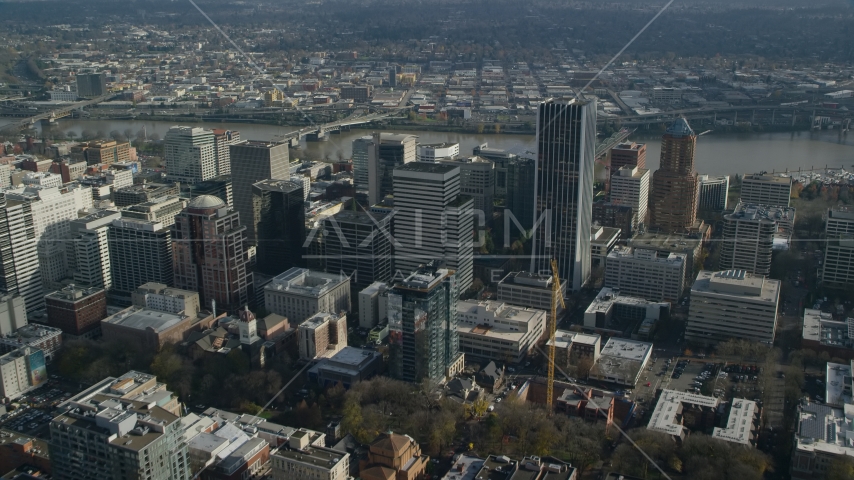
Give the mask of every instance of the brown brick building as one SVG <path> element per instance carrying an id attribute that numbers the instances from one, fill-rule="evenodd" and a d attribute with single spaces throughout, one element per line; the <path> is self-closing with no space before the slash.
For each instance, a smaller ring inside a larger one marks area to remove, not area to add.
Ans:
<path id="1" fill-rule="evenodd" d="M 60 290 L 53 292 L 45 296 L 47 316 L 49 325 L 62 330 L 66 336 L 91 338 L 100 336 L 100 322 L 107 317 L 106 302 L 106 294 L 103 289 L 95 288 L 82 288 L 70 285 Z"/>
<path id="2" fill-rule="evenodd" d="M 613 175 L 623 166 L 636 166 L 640 169 L 646 168 L 645 164 L 646 152 L 646 145 L 633 142 L 627 142 L 619 144 L 611 150 L 610 155 L 611 159 L 610 164 L 610 174 Z"/>
<path id="3" fill-rule="evenodd" d="M 650 199 L 650 223 L 653 228 L 665 233 L 681 233 L 689 231 L 694 226 L 698 204 L 699 192 L 699 180 L 695 168 L 695 155 L 697 136 L 683 117 L 671 123 L 662 139 L 660 167 L 653 175 Z"/>

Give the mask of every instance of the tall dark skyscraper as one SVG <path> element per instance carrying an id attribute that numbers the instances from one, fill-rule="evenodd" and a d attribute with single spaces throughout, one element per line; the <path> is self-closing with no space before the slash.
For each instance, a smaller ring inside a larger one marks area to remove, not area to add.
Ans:
<path id="1" fill-rule="evenodd" d="M 560 275 L 572 291 L 578 291 L 589 278 L 591 269 L 590 234 L 592 214 L 596 126 L 596 100 L 573 100 L 549 100 L 539 105 L 537 120 L 537 171 L 536 175 L 534 215 L 535 229 L 531 270 L 536 273 L 550 271 L 550 262 L 553 257 L 557 260 Z"/>
<path id="2" fill-rule="evenodd" d="M 418 382 L 426 378 L 442 380 L 460 371 L 464 365 L 463 356 L 459 350 L 456 310 L 459 293 L 454 271 L 439 267 L 431 262 L 397 283 L 389 293 L 387 306 L 390 350 L 390 375 L 397 379 L 410 382 Z"/>
<path id="3" fill-rule="evenodd" d="M 96 97 L 107 94 L 106 79 L 106 73 L 82 73 L 77 75 L 76 80 L 78 92 L 78 96 L 86 98 Z"/>
<path id="4" fill-rule="evenodd" d="M 326 268 L 326 273 L 337 274 L 342 273 L 350 278 L 352 292 L 359 292 L 376 281 L 385 282 L 390 281 L 394 272 L 392 258 L 393 249 L 391 240 L 388 235 L 391 231 L 392 216 L 382 213 L 357 212 L 345 210 L 324 219 L 323 225 L 326 232 L 324 236 Z"/>
<path id="5" fill-rule="evenodd" d="M 252 186 L 253 220 L 249 222 L 250 228 L 257 231 L 257 267 L 261 272 L 272 275 L 277 275 L 291 268 L 304 266 L 302 255 L 306 236 L 305 227 L 305 214 L 303 190 L 303 184 L 287 180 L 270 180 L 260 181 Z"/>
<path id="6" fill-rule="evenodd" d="M 240 214 L 241 222 L 247 226 L 247 237 L 251 245 L 256 243 L 256 233 L 253 220 L 253 191 L 252 186 L 256 183 L 266 179 L 285 180 L 289 178 L 289 153 L 287 144 L 258 141 L 244 141 L 240 143 L 229 145 L 230 153 L 233 205 L 235 210 Z"/>
<path id="7" fill-rule="evenodd" d="M 650 221 L 652 228 L 668 233 L 676 233 L 688 231 L 695 223 L 698 201 L 699 183 L 694 161 L 697 136 L 684 118 L 680 118 L 669 126 L 662 138 L 660 167 L 653 176 L 650 204 Z"/>
<path id="8" fill-rule="evenodd" d="M 518 157 L 506 164 L 506 205 L 523 229 L 530 230 L 533 226 L 534 203 L 535 198 L 534 187 L 537 177 L 536 160 Z M 522 233 L 514 229 L 518 228 L 510 221 L 510 236 L 516 236 Z"/>
<path id="9" fill-rule="evenodd" d="M 408 163 L 416 161 L 416 153 L 417 137 L 412 135 L 383 133 L 374 133 L 372 143 L 368 150 L 368 179 L 369 201 L 370 205 L 374 205 L 380 202 L 385 196 L 393 193 L 394 185 L 393 171 L 398 167 Z"/>
<path id="10" fill-rule="evenodd" d="M 108 293 L 111 300 L 124 305 L 130 305 L 132 292 L 142 284 L 150 282 L 160 283 L 172 286 L 174 279 L 172 241 L 171 229 L 159 222 L 124 217 L 113 221 L 108 230 L 107 235 L 110 257 L 112 281 L 112 288 Z"/>

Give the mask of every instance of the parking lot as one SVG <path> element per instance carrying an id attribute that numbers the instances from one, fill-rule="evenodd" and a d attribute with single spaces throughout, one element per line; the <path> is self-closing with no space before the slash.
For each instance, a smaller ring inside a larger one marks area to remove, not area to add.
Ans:
<path id="1" fill-rule="evenodd" d="M 18 406 L 13 410 L 0 416 L 0 425 L 6 429 L 44 438 L 47 438 L 49 421 L 53 418 L 53 409 L 61 402 L 70 398 L 72 394 L 59 386 L 59 382 L 54 378 L 43 386 L 26 394 L 12 402 Z"/>

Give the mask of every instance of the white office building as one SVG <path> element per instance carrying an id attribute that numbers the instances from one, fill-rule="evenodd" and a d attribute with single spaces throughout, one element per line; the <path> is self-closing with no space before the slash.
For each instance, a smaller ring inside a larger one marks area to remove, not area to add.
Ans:
<path id="1" fill-rule="evenodd" d="M 108 232 L 112 222 L 121 218 L 121 213 L 112 211 L 100 211 L 80 219 L 70 222 L 70 241 L 66 243 L 67 257 L 69 271 L 76 284 L 102 288 L 108 291 L 112 286 L 112 278 L 111 261 L 108 238 Z"/>
<path id="2" fill-rule="evenodd" d="M 827 214 L 826 231 L 827 242 L 822 270 L 822 281 L 827 287 L 842 289 L 854 285 L 854 209 L 848 206 L 840 205 L 829 209 Z"/>
<path id="3" fill-rule="evenodd" d="M 757 174 L 755 175 L 745 175 L 742 179 L 740 202 L 764 205 L 770 206 L 785 207 L 790 207 L 791 190 L 793 181 L 791 177 L 780 175 Z"/>
<path id="4" fill-rule="evenodd" d="M 610 200 L 612 204 L 632 207 L 633 212 L 632 219 L 632 231 L 636 231 L 646 220 L 649 197 L 650 181 L 650 174 L 648 169 L 639 168 L 635 166 L 623 166 L 610 177 Z"/>
<path id="5" fill-rule="evenodd" d="M 315 314 L 319 312 L 337 314 L 350 311 L 350 279 L 345 276 L 332 274 L 295 267 L 275 277 L 264 288 L 265 305 L 268 311 L 287 317 L 292 324 L 298 324 Z"/>
<path id="6" fill-rule="evenodd" d="M 467 357 L 471 356 L 503 363 L 507 362 L 518 363 L 528 354 L 546 333 L 546 311 L 514 306 L 498 301 L 457 301 L 457 327 L 460 349 Z"/>
<path id="7" fill-rule="evenodd" d="M 793 229 L 796 210 L 790 207 L 771 207 L 740 202 L 732 213 L 724 216 L 723 235 L 725 240 L 721 245 L 720 269 L 743 269 L 755 275 L 770 275 L 773 250 L 787 250 Z"/>
<path id="8" fill-rule="evenodd" d="M 45 172 L 30 172 L 25 174 L 21 181 L 23 185 L 28 186 L 32 185 L 44 187 L 61 187 L 63 182 L 61 175 Z"/>
<path id="9" fill-rule="evenodd" d="M 67 188 L 29 186 L 7 192 L 7 198 L 30 202 L 34 237 L 37 246 L 39 267 L 44 282 L 55 282 L 67 276 L 66 242 L 70 234 L 70 221 L 78 218 L 78 210 L 92 207 L 92 188 L 78 186 Z M 28 298 L 27 307 L 31 306 Z"/>
<path id="10" fill-rule="evenodd" d="M 711 211 L 723 211 L 727 209 L 729 188 L 729 176 L 721 176 L 699 175 L 699 191 L 698 210 Z"/>
<path id="11" fill-rule="evenodd" d="M 164 139 L 164 158 L 166 166 L 167 179 L 171 181 L 195 183 L 212 179 L 218 176 L 218 168 L 214 133 L 210 130 L 198 127 L 174 126 L 169 129 Z"/>
<path id="12" fill-rule="evenodd" d="M 39 268 L 38 255 L 33 224 L 31 201 L 11 198 L 7 195 L 0 193 L 0 290 L 13 294 L 17 294 L 24 298 L 27 312 L 32 312 L 44 306 L 44 297 L 41 273 Z"/>
<path id="13" fill-rule="evenodd" d="M 383 282 L 375 282 L 370 285 L 358 293 L 359 315 L 359 327 L 365 329 L 371 329 L 376 326 L 383 320 L 387 318 L 387 299 L 388 285 Z"/>
<path id="14" fill-rule="evenodd" d="M 438 163 L 412 162 L 394 169 L 394 204 L 396 212 L 393 221 L 395 240 L 400 243 L 395 248 L 395 269 L 406 275 L 418 269 L 420 265 L 436 260 L 443 262 L 445 267 L 455 271 L 459 291 L 464 292 L 471 286 L 473 279 L 473 238 L 474 223 L 473 200 L 461 193 L 460 166 Z"/>
<path id="15" fill-rule="evenodd" d="M 605 264 L 605 273 L 604 286 L 619 290 L 621 294 L 641 297 L 648 300 L 677 302 L 682 296 L 685 284 L 685 270 L 687 266 L 687 255 L 669 252 L 659 252 L 655 250 L 617 246 L 608 255 Z"/>
<path id="16" fill-rule="evenodd" d="M 440 143 L 436 144 L 421 144 L 417 145 L 417 161 L 433 162 L 442 159 L 452 159 L 460 155 L 460 148 L 459 143 Z"/>
<path id="17" fill-rule="evenodd" d="M 773 344 L 776 331 L 776 323 L 781 281 L 764 278 L 764 276 L 751 274 L 743 270 L 728 270 L 719 272 L 705 271 L 700 272 L 691 290 L 691 300 L 688 320 L 685 335 L 686 340 L 704 344 L 712 344 L 734 338 Z"/>
<path id="18" fill-rule="evenodd" d="M 25 346 L 0 356 L 0 399 L 15 399 L 28 391 L 43 385 L 47 380 L 44 355 L 40 350 Z"/>
<path id="19" fill-rule="evenodd" d="M 559 317 L 563 311 L 563 307 L 557 299 L 553 299 L 552 291 L 553 275 L 534 274 L 527 272 L 511 272 L 500 281 L 497 286 L 497 300 L 505 303 L 542 310 L 550 314 L 553 302 Z M 561 282 L 561 295 L 566 298 L 566 285 Z"/>

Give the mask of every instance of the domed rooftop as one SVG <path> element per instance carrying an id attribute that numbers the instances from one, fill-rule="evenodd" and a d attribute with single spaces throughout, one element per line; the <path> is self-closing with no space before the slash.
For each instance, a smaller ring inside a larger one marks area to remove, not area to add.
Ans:
<path id="1" fill-rule="evenodd" d="M 226 205 L 224 201 L 218 197 L 210 195 L 201 195 L 191 200 L 188 205 L 188 208 L 209 209 L 216 208 L 220 208 Z"/>

